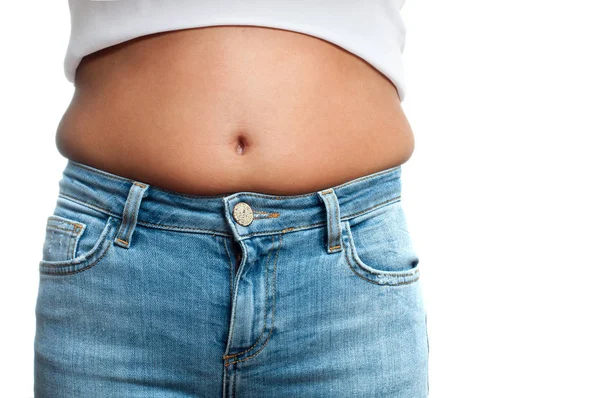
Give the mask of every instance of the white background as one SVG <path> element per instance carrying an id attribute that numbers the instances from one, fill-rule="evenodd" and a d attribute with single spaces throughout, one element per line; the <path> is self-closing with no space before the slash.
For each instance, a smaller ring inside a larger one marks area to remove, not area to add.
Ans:
<path id="1" fill-rule="evenodd" d="M 407 33 L 405 59 L 407 94 L 403 106 L 415 133 L 415 153 L 403 167 L 403 204 L 422 267 L 422 282 L 429 323 L 431 397 L 600 397 L 600 330 L 598 316 L 600 268 L 599 197 L 600 72 L 598 11 L 593 1 L 474 1 L 408 0 L 403 9 Z M 47 215 L 52 214 L 58 192 L 58 180 L 67 161 L 55 149 L 55 130 L 73 94 L 73 86 L 63 77 L 63 59 L 69 35 L 68 2 L 21 1 L 4 3 L 0 27 L 2 124 L 0 148 L 2 231 L 0 294 L 1 330 L 0 397 L 33 397 L 33 346 L 38 272 Z"/>

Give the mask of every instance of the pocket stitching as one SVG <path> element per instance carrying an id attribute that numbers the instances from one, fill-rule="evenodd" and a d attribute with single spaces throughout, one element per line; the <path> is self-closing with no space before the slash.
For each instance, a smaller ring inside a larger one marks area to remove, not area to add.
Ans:
<path id="1" fill-rule="evenodd" d="M 55 261 L 69 261 L 74 258 L 77 245 L 87 226 L 83 223 L 75 220 L 54 214 L 48 216 L 46 222 L 46 231 L 45 229 L 46 236 L 53 233 L 52 231 L 63 235 L 68 241 L 68 246 L 65 252 L 65 259 L 57 260 Z M 46 243 L 44 240 L 44 248 Z"/>
<path id="2" fill-rule="evenodd" d="M 116 228 L 114 224 L 114 217 L 109 216 L 105 226 L 96 243 L 88 252 L 66 261 L 57 261 L 39 260 L 39 267 L 40 273 L 47 274 L 56 274 L 65 275 L 83 271 L 95 265 L 100 259 L 104 257 L 110 247 Z M 66 269 L 77 267 L 77 268 L 71 271 L 64 271 Z"/>
<path id="3" fill-rule="evenodd" d="M 83 227 L 86 225 L 82 223 L 65 217 L 54 214 L 53 214 L 48 217 L 47 222 L 47 226 L 65 230 L 72 232 L 72 230 L 70 230 L 63 228 L 58 227 L 56 224 L 50 223 L 50 221 L 54 221 L 58 222 L 65 223 L 72 225 L 74 228 L 79 227 Z"/>
<path id="4" fill-rule="evenodd" d="M 103 251 L 101 255 L 93 262 L 89 264 L 82 268 L 79 268 L 72 271 L 62 271 L 57 267 L 55 271 L 41 270 L 40 269 L 40 273 L 47 275 L 69 275 L 81 272 L 86 270 L 94 266 L 105 256 L 108 251 L 110 247 L 110 245 L 106 245 L 106 247 Z M 69 266 L 64 266 L 67 267 Z"/>
<path id="5" fill-rule="evenodd" d="M 344 251 L 346 262 L 354 273 L 362 279 L 377 285 L 407 285 L 416 282 L 419 278 L 420 274 L 419 263 L 412 270 L 404 271 L 381 271 L 369 266 L 358 257 L 353 241 L 352 234 L 349 222 L 346 220 L 344 223 L 344 228 L 346 233 L 346 237 L 344 241 Z M 398 283 L 389 283 L 385 281 L 396 280 L 401 279 Z"/>

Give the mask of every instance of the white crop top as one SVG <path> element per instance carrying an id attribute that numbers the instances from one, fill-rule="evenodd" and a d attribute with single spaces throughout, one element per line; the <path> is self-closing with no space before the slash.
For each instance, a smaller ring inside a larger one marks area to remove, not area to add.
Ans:
<path id="1" fill-rule="evenodd" d="M 298 0 L 294 1 L 274 0 L 69 0 L 71 19 L 70 37 L 64 60 L 64 72 L 68 81 L 74 83 L 75 72 L 82 58 L 98 50 L 144 35 L 165 31 L 196 27 L 220 25 L 251 25 L 264 26 L 294 31 L 314 36 L 331 42 L 362 58 L 391 80 L 396 88 L 400 101 L 404 100 L 406 89 L 404 79 L 403 52 L 405 41 L 405 27 L 400 11 L 406 0 Z"/>

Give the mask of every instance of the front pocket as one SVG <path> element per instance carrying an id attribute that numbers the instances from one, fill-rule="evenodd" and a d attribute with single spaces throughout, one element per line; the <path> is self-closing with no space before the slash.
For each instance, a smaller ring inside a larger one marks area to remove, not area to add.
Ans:
<path id="1" fill-rule="evenodd" d="M 47 261 L 66 261 L 74 258 L 78 242 L 85 230 L 86 225 L 80 222 L 56 215 L 52 215 L 47 218 L 46 229 L 46 234 L 44 242 L 42 258 Z"/>
<path id="2" fill-rule="evenodd" d="M 407 285 L 419 279 L 419 258 L 413 247 L 412 239 L 408 231 L 404 212 L 400 201 L 385 206 L 374 211 L 342 222 L 343 229 L 342 238 L 344 254 L 347 263 L 354 273 L 363 280 L 380 285 Z"/>
<path id="3" fill-rule="evenodd" d="M 90 268 L 98 263 L 109 251 L 117 233 L 120 219 L 105 214 L 83 205 L 60 197 L 54 213 L 47 218 L 46 232 L 44 240 L 42 258 L 39 263 L 39 272 L 45 274 L 60 274 L 65 275 L 80 272 Z"/>

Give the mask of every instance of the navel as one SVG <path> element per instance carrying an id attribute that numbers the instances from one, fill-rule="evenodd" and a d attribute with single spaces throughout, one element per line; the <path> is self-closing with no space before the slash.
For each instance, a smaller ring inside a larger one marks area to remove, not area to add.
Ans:
<path id="1" fill-rule="evenodd" d="M 246 154 L 249 146 L 247 137 L 243 134 L 238 134 L 238 135 L 236 139 L 236 151 L 238 155 L 242 155 Z"/>

